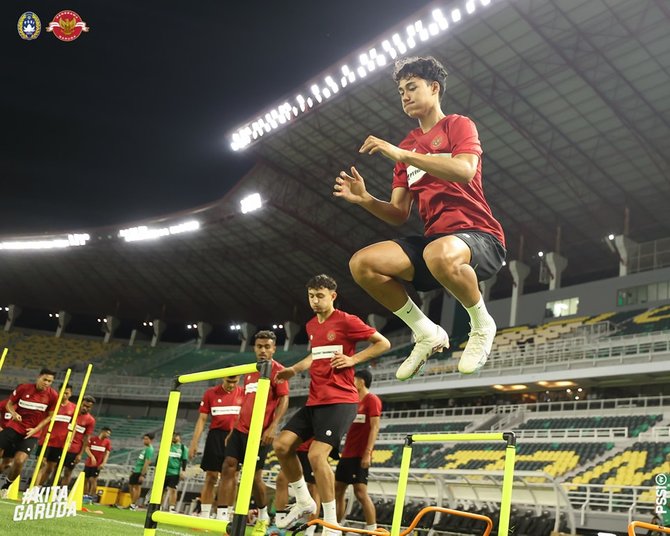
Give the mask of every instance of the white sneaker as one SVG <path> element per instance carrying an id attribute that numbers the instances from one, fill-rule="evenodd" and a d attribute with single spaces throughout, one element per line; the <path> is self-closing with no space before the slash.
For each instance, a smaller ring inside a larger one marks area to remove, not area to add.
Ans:
<path id="1" fill-rule="evenodd" d="M 324 528 L 321 534 L 323 536 L 342 536 L 342 531 L 335 530 L 324 527 Z"/>
<path id="2" fill-rule="evenodd" d="M 396 372 L 396 379 L 403 381 L 409 380 L 421 372 L 428 358 L 434 354 L 440 352 L 449 347 L 449 339 L 447 334 L 441 326 L 435 325 L 436 331 L 434 336 L 428 337 L 417 338 L 411 353 L 400 366 Z"/>
<path id="3" fill-rule="evenodd" d="M 297 501 L 289 510 L 283 518 L 275 521 L 276 526 L 281 529 L 294 525 L 297 521 L 301 520 L 307 516 L 316 513 L 317 506 L 313 499 L 310 496 L 309 502 L 302 503 Z"/>
<path id="4" fill-rule="evenodd" d="M 469 334 L 469 339 L 459 361 L 458 368 L 462 374 L 472 374 L 481 368 L 486 362 L 491 351 L 494 339 L 496 335 L 496 325 L 492 317 L 490 324 L 484 327 L 476 328 L 472 328 Z"/>

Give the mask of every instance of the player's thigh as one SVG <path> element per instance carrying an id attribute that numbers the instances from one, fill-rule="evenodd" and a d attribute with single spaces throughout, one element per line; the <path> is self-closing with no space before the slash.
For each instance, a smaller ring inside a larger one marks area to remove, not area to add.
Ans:
<path id="1" fill-rule="evenodd" d="M 352 257 L 350 261 L 350 267 L 352 274 L 356 275 L 368 270 L 385 275 L 396 277 L 410 282 L 414 274 L 414 269 L 410 258 L 399 244 L 393 241 L 385 241 L 370 245 L 356 252 Z"/>
<path id="2" fill-rule="evenodd" d="M 431 271 L 435 267 L 447 266 L 450 267 L 458 267 L 464 264 L 469 264 L 471 259 L 471 251 L 467 243 L 455 235 L 448 235 L 434 240 L 427 244 L 424 250 L 423 255 L 426 264 Z"/>

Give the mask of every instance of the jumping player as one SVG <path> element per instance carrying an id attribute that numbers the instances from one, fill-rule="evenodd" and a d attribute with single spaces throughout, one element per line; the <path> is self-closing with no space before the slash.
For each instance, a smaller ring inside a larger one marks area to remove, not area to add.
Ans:
<path id="1" fill-rule="evenodd" d="M 366 190 L 363 178 L 353 166 L 350 174 L 342 171 L 335 181 L 333 195 L 360 206 L 388 224 L 399 226 L 408 220 L 413 202 L 417 201 L 424 228 L 424 236 L 412 236 L 373 244 L 355 253 L 349 263 L 353 277 L 364 290 L 407 324 L 414 334 L 416 343 L 408 358 L 401 365 L 395 374 L 399 380 L 407 380 L 420 372 L 428 357 L 449 347 L 448 333 L 429 319 L 409 297 L 401 281 L 408 281 L 420 292 L 444 287 L 462 304 L 469 314 L 471 327 L 469 339 L 458 365 L 460 373 L 471 374 L 484 365 L 491 350 L 497 326 L 484 305 L 478 283 L 491 277 L 499 271 L 505 258 L 505 240 L 501 224 L 494 218 L 484 195 L 482 185 L 481 146 L 475 124 L 468 118 L 457 114 L 444 115 L 440 101 L 445 92 L 447 73 L 444 67 L 432 57 L 414 58 L 396 61 L 394 73 L 404 112 L 420 124 L 397 146 L 375 136 L 368 136 L 358 152 L 368 154 L 380 154 L 395 162 L 391 199 L 387 202 L 374 197 Z"/>
<path id="2" fill-rule="evenodd" d="M 301 443 L 313 437 L 308 456 L 322 503 L 324 521 L 337 525 L 334 476 L 327 459 L 333 449 L 338 449 L 342 437 L 354 420 L 358 405 L 358 395 L 354 382 L 354 366 L 382 354 L 390 348 L 390 343 L 385 337 L 356 317 L 335 308 L 337 282 L 331 277 L 323 274 L 311 278 L 307 285 L 309 303 L 316 316 L 307 323 L 306 328 L 312 348 L 311 353 L 305 359 L 281 372 L 278 377 L 288 380 L 299 373 L 309 369 L 311 378 L 307 403 L 290 420 L 274 443 L 274 448 L 282 468 L 296 497 L 296 502 L 284 518 L 276 522 L 279 529 L 291 526 L 300 518 L 316 512 L 316 505 L 309 493 L 296 452 Z M 356 353 L 356 343 L 368 340 L 370 345 Z M 335 536 L 339 532 L 324 529 L 324 536 Z"/>

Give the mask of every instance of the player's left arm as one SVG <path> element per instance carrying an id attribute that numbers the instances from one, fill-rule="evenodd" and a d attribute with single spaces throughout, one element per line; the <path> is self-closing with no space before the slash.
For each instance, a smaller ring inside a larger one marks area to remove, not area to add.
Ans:
<path id="1" fill-rule="evenodd" d="M 407 154 L 400 161 L 425 171 L 431 175 L 446 181 L 469 184 L 476 174 L 479 159 L 478 155 L 470 153 L 461 153 L 450 157 L 430 154 L 426 155 L 413 152 L 405 151 Z"/>
<path id="2" fill-rule="evenodd" d="M 275 409 L 273 419 L 266 430 L 262 434 L 261 442 L 266 445 L 271 445 L 275 437 L 278 425 L 288 409 L 289 395 L 283 395 L 278 398 L 278 403 Z"/>
<path id="3" fill-rule="evenodd" d="M 48 425 L 53 415 L 53 411 L 48 413 L 46 418 L 41 421 L 38 425 L 33 428 L 27 429 L 27 433 L 25 437 L 27 439 L 39 433 L 44 427 Z"/>
<path id="4" fill-rule="evenodd" d="M 368 340 L 371 344 L 361 351 L 351 356 L 347 356 L 341 353 L 335 353 L 331 361 L 331 366 L 337 369 L 355 366 L 380 355 L 389 350 L 391 346 L 390 341 L 379 332 L 375 332 Z"/>
<path id="5" fill-rule="evenodd" d="M 89 447 L 89 441 L 91 434 L 85 434 L 82 439 L 82 445 L 79 451 L 76 455 L 75 459 L 75 463 L 79 463 L 81 459 L 81 455 L 85 453 L 88 457 L 94 457 Z"/>
<path id="6" fill-rule="evenodd" d="M 371 464 L 371 457 L 374 447 L 380 428 L 380 416 L 369 416 L 370 430 L 368 437 L 368 440 L 365 451 L 361 459 L 361 467 L 365 468 L 369 468 Z"/>

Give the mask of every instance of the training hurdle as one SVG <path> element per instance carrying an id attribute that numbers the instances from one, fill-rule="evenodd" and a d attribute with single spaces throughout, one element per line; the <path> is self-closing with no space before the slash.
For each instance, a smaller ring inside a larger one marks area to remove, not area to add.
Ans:
<path id="1" fill-rule="evenodd" d="M 176 376 L 173 389 L 170 391 L 161 441 L 144 527 L 144 536 L 155 536 L 158 522 L 180 527 L 209 530 L 234 536 L 244 536 L 256 464 L 262 431 L 264 417 L 270 385 L 271 361 L 255 363 Z M 241 476 L 234 511 L 233 521 L 229 530 L 228 521 L 202 518 L 182 514 L 160 511 L 171 442 L 174 431 L 180 397 L 179 387 L 183 384 L 253 373 L 257 371 L 260 373 L 249 432 L 247 447 L 242 465 Z"/>
<path id="2" fill-rule="evenodd" d="M 632 521 L 628 527 L 628 536 L 636 536 L 635 528 L 647 529 L 648 531 L 653 530 L 665 533 L 670 535 L 670 527 L 664 527 L 657 525 L 649 523 L 638 521 Z"/>
<path id="3" fill-rule="evenodd" d="M 502 441 L 506 443 L 503 480 L 498 533 L 502 535 L 508 534 L 516 447 L 515 435 L 511 432 L 498 433 L 444 434 L 410 434 L 406 437 L 402 455 L 396 500 L 390 536 L 403 536 L 409 533 L 410 529 L 400 533 L 410 467 L 413 443 L 424 442 L 464 442 L 487 441 Z M 487 534 L 491 532 L 492 524 L 488 517 L 436 507 L 430 507 L 420 511 L 413 522 L 414 527 L 422 515 L 431 509 L 444 513 L 458 515 L 480 519 L 487 523 Z"/>

